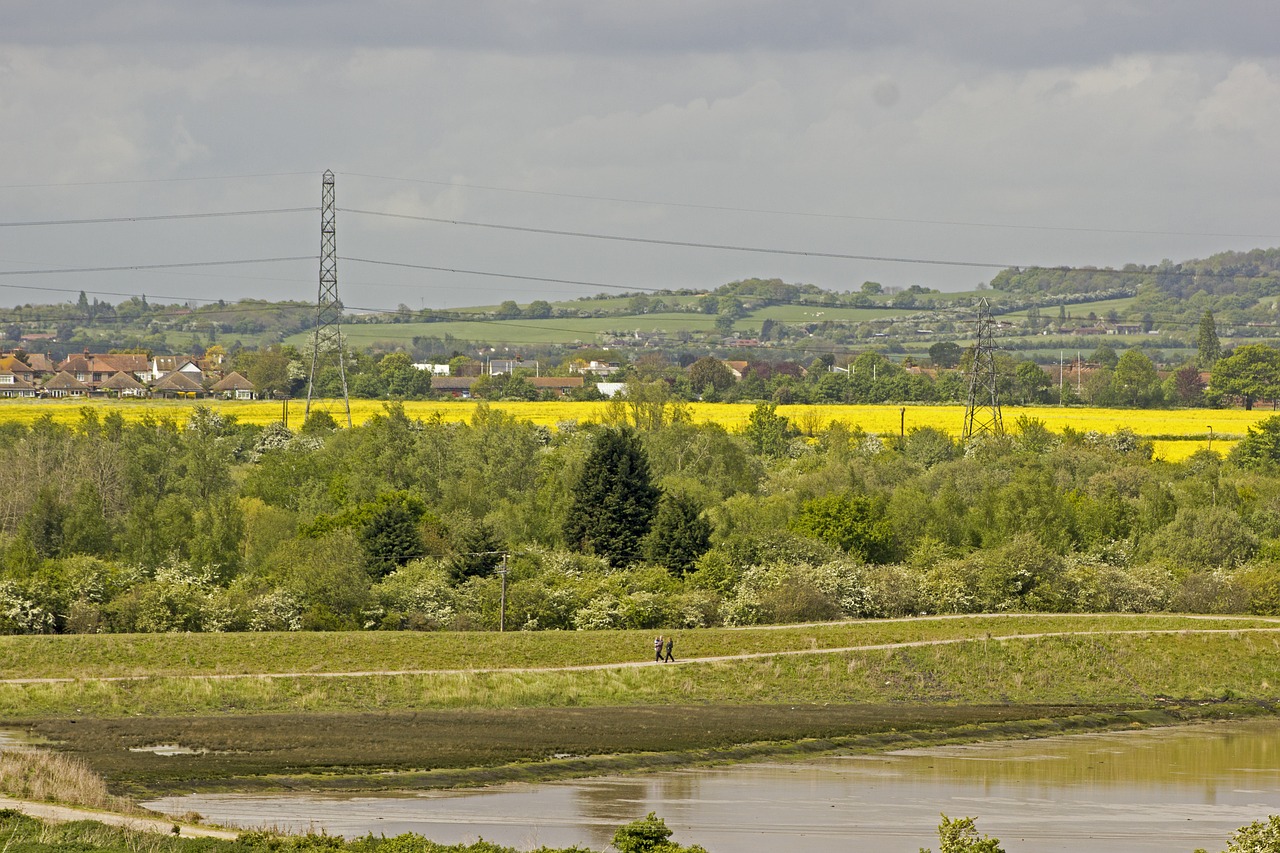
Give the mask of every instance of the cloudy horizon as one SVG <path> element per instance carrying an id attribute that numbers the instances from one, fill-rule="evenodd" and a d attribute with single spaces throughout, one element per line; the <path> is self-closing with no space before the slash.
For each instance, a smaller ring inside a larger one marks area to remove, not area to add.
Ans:
<path id="1" fill-rule="evenodd" d="M 1006 265 L 1118 266 L 1280 245 L 1274 163 L 1280 138 L 1279 16 L 1263 3 L 1124 2 L 758 2 L 586 2 L 582 0 L 447 2 L 106 2 L 92 5 L 19 0 L 0 7 L 0 130 L 8 152 L 0 182 L 7 203 L 0 232 L 0 305 L 73 300 L 80 289 L 113 303 L 142 292 L 163 299 L 315 298 L 321 171 L 337 173 L 339 282 L 345 303 L 361 308 L 446 307 L 581 296 L 609 289 L 709 288 L 744 277 L 778 278 L 846 291 L 870 279 L 892 287 L 972 288 Z M 213 212 L 245 215 L 68 224 L 66 220 L 186 216 Z M 122 270 L 108 268 L 243 261 L 255 264 Z"/>

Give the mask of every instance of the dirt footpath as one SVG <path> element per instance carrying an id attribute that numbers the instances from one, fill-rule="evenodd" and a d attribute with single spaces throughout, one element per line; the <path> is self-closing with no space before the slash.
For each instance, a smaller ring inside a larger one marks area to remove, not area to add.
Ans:
<path id="1" fill-rule="evenodd" d="M 105 824 L 134 830 L 179 835 L 183 837 L 206 837 L 233 840 L 238 836 L 237 832 L 176 823 L 171 820 L 113 813 L 40 802 L 36 802 L 0 797 L 0 808 L 10 808 L 45 821 L 60 822 L 91 820 Z M 173 832 L 176 825 L 179 829 L 178 833 Z"/>

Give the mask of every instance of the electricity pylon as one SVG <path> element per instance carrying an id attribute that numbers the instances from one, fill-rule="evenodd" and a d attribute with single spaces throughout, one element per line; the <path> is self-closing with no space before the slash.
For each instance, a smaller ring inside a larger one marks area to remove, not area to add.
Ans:
<path id="1" fill-rule="evenodd" d="M 316 376 L 322 353 L 336 352 L 348 427 L 352 426 L 351 410 L 345 373 L 345 350 L 340 327 L 342 305 L 338 297 L 337 276 L 335 187 L 333 171 L 327 170 L 323 173 L 322 192 L 320 269 L 316 319 L 312 339 L 312 356 L 305 413 L 309 417 Z"/>
<path id="2" fill-rule="evenodd" d="M 969 370 L 969 383 L 962 440 L 967 441 L 976 435 L 987 433 L 999 437 L 1004 434 L 998 391 L 998 380 L 993 339 L 994 324 L 987 299 L 983 297 L 979 304 L 977 339 L 972 352 L 972 359 Z"/>

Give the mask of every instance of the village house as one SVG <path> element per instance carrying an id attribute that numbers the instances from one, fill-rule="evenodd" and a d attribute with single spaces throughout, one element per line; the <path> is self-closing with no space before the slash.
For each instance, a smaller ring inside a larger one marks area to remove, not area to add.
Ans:
<path id="1" fill-rule="evenodd" d="M 533 371 L 536 376 L 539 372 L 539 362 L 535 360 L 529 361 L 518 359 L 493 359 L 488 362 L 487 371 L 490 376 L 511 374 L 518 370 L 526 370 Z"/>
<path id="2" fill-rule="evenodd" d="M 167 374 L 155 382 L 151 387 L 153 395 L 163 398 L 197 398 L 205 395 L 205 388 L 198 379 L 192 377 L 190 373 L 180 370 L 176 370 Z"/>
<path id="3" fill-rule="evenodd" d="M 0 397 L 35 397 L 37 393 L 34 372 L 26 363 L 13 354 L 0 355 Z"/>
<path id="4" fill-rule="evenodd" d="M 476 377 L 465 377 L 431 376 L 431 387 L 434 392 L 450 395 L 455 398 L 469 399 L 472 395 L 472 388 L 476 381 Z"/>
<path id="5" fill-rule="evenodd" d="M 577 359 L 569 364 L 570 372 L 575 373 L 590 374 L 599 377 L 606 377 L 623 370 L 620 362 L 604 362 L 593 360 L 586 362 Z"/>
<path id="6" fill-rule="evenodd" d="M 210 390 L 214 394 L 228 399 L 243 400 L 252 400 L 256 398 L 256 390 L 254 384 L 238 372 L 234 371 L 213 385 Z"/>
<path id="7" fill-rule="evenodd" d="M 60 371 L 45 383 L 42 390 L 45 395 L 54 398 L 76 398 L 89 397 L 90 387 L 85 383 L 67 371 Z"/>
<path id="8" fill-rule="evenodd" d="M 573 390 L 582 388 L 584 384 L 584 379 L 581 375 L 574 377 L 535 377 L 525 380 L 542 392 L 551 392 L 560 397 L 564 397 Z"/>
<path id="9" fill-rule="evenodd" d="M 48 353 L 27 353 L 22 360 L 30 367 L 33 377 L 31 381 L 38 386 L 42 385 L 46 380 L 57 373 L 56 363 Z"/>
<path id="10" fill-rule="evenodd" d="M 96 390 L 99 394 L 110 397 L 123 398 L 139 398 L 147 396 L 147 388 L 129 373 L 119 371 L 100 383 Z"/>

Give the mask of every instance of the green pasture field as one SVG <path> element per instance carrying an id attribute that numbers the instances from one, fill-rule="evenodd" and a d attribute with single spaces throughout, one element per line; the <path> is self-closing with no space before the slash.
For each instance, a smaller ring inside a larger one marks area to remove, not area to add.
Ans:
<path id="1" fill-rule="evenodd" d="M 660 314 L 628 315 L 597 318 L 551 318 L 543 320 L 527 319 L 480 321 L 448 321 L 428 323 L 379 324 L 344 324 L 342 331 L 351 346 L 357 348 L 367 347 L 376 342 L 392 342 L 410 345 L 416 336 L 443 338 L 450 336 L 459 340 L 480 340 L 498 344 L 567 344 L 579 341 L 595 342 L 598 337 L 614 334 L 623 335 L 631 332 L 674 334 L 681 331 L 705 333 L 714 330 L 715 315 L 689 313 Z M 311 332 L 291 335 L 285 342 L 304 347 L 310 340 Z"/>
<path id="2" fill-rule="evenodd" d="M 738 321 L 738 325 L 757 328 L 764 319 L 769 318 L 779 322 L 795 324 L 824 322 L 828 321 L 845 323 L 892 319 L 921 313 L 921 309 L 908 309 L 884 307 L 862 308 L 796 304 L 784 304 L 768 306 L 748 313 L 744 319 Z"/>
<path id="3" fill-rule="evenodd" d="M 630 308 L 634 296 L 561 300 L 549 300 L 549 304 L 555 309 L 572 312 L 600 310 L 613 311 L 622 311 Z M 701 295 L 681 295 L 637 290 L 637 294 L 641 294 L 653 301 L 660 300 L 668 306 L 687 306 L 697 304 L 702 297 Z M 497 306 L 457 309 L 464 312 L 483 310 L 496 310 Z M 524 303 L 520 307 L 527 308 L 529 303 Z"/>
<path id="4" fill-rule="evenodd" d="M 651 634 L 640 632 L 251 634 L 6 637 L 0 641 L 0 712 L 11 728 L 85 759 L 119 791 L 135 793 L 286 786 L 355 788 L 469 784 L 565 776 L 962 738 L 972 739 L 1163 722 L 1211 713 L 1270 713 L 1280 679 L 1280 620 L 1159 615 L 1009 615 L 873 621 L 676 633 L 676 664 L 653 663 Z M 192 753 L 166 756 L 139 749 L 176 743 Z"/>
<path id="5" fill-rule="evenodd" d="M 605 317 L 561 317 L 542 319 L 484 320 L 462 320 L 425 323 L 381 324 L 344 324 L 343 333 L 353 347 L 367 347 L 376 342 L 394 342 L 409 345 L 414 337 L 422 336 L 512 344 L 569 344 L 577 341 L 592 342 L 607 334 L 639 332 L 672 335 L 681 332 L 700 334 L 714 332 L 716 316 L 701 313 L 670 312 L 647 314 L 627 314 Z M 785 323 L 819 322 L 827 320 L 845 323 L 888 319 L 919 313 L 917 309 L 820 307 L 795 304 L 767 306 L 750 313 L 735 324 L 744 329 L 758 328 L 766 317 Z M 612 299 L 579 303 L 565 303 L 562 307 L 586 310 L 611 307 Z M 302 346 L 311 339 L 309 332 L 290 336 L 285 342 Z M 484 309 L 461 309 L 460 313 L 479 312 Z"/>

